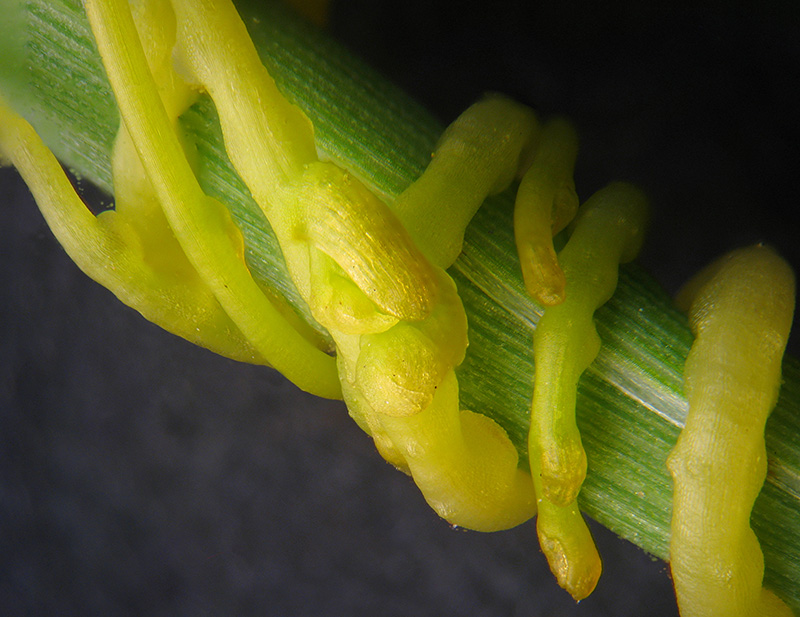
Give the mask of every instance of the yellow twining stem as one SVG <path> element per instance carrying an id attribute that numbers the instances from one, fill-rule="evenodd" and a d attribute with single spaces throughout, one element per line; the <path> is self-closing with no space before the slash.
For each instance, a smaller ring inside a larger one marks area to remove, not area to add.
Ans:
<path id="1" fill-rule="evenodd" d="M 793 317 L 795 284 L 791 268 L 767 246 L 759 245 L 729 253 L 697 275 L 679 296 L 679 301 L 689 312 L 690 323 L 696 338 L 685 363 L 684 380 L 689 409 L 686 425 L 667 462 L 674 481 L 670 555 L 671 568 L 682 617 L 745 617 L 792 616 L 792 611 L 771 592 L 762 587 L 764 564 L 759 542 L 749 525 L 752 506 L 765 480 L 767 464 L 764 434 L 765 422 L 776 401 L 781 380 L 781 363 Z"/>
<path id="2" fill-rule="evenodd" d="M 442 517 L 454 524 L 472 529 L 487 531 L 509 528 L 527 520 L 535 514 L 536 505 L 530 475 L 518 468 L 518 455 L 505 431 L 491 419 L 460 408 L 454 367 L 461 362 L 466 346 L 466 317 L 452 280 L 441 271 L 441 300 L 429 319 L 415 324 L 401 324 L 383 333 L 362 337 L 361 348 L 354 371 L 346 365 L 346 354 L 342 355 L 340 373 L 347 377 L 342 386 L 352 414 L 365 424 L 385 458 L 411 474 L 428 502 Z"/>
<path id="3" fill-rule="evenodd" d="M 89 0 L 84 4 L 126 128 L 173 231 L 189 261 L 249 343 L 270 363 L 304 389 L 321 396 L 335 398 L 340 396 L 335 360 L 315 347 L 296 330 L 260 290 L 243 262 L 241 238 L 224 206 L 202 192 L 192 171 L 156 85 L 138 36 L 127 2 L 120 0 Z"/>
<path id="4" fill-rule="evenodd" d="M 399 318 L 421 319 L 429 312 L 435 293 L 435 278 L 431 267 L 387 207 L 357 180 L 331 163 L 324 163 L 317 160 L 311 123 L 302 112 L 283 97 L 260 61 L 244 25 L 230 2 L 177 0 L 173 2 L 178 20 L 178 47 L 181 59 L 194 78 L 210 95 L 217 106 L 227 151 L 234 166 L 267 216 L 278 238 L 293 279 L 304 298 L 312 296 L 311 279 L 314 275 L 309 254 L 309 243 L 330 256 L 367 297 L 384 311 Z"/>
<path id="5" fill-rule="evenodd" d="M 95 217 L 78 196 L 57 160 L 26 121 L 0 102 L 0 150 L 18 170 L 25 180 L 50 228 L 64 249 L 84 273 L 113 292 L 121 301 L 140 312 L 144 317 L 176 335 L 235 360 L 265 364 L 265 360 L 242 335 L 177 247 L 166 222 L 162 225 L 157 214 L 145 208 L 132 210 L 117 202 L 118 209 Z"/>
<path id="6" fill-rule="evenodd" d="M 506 189 L 521 169 L 530 164 L 530 157 L 535 149 L 539 128 L 537 119 L 532 110 L 506 97 L 491 95 L 469 107 L 444 131 L 425 171 L 393 204 L 393 209 L 431 262 L 443 268 L 450 267 L 462 250 L 465 228 L 487 196 L 498 193 Z"/>
<path id="7" fill-rule="evenodd" d="M 564 302 L 566 280 L 555 253 L 552 240 L 575 216 L 579 203 L 574 184 L 573 176 L 578 147 L 577 135 L 571 124 L 561 118 L 549 122 L 543 127 L 533 162 L 521 181 L 516 198 L 514 217 L 514 227 L 515 239 L 524 281 L 529 294 L 544 306 L 551 306 Z"/>
<path id="8" fill-rule="evenodd" d="M 348 172 L 318 159 L 309 118 L 282 96 L 261 62 L 230 0 L 85 0 L 86 10 L 123 118 L 113 154 L 116 209 L 94 217 L 81 201 L 61 167 L 30 126 L 0 99 L 0 161 L 11 160 L 25 177 L 55 235 L 81 268 L 147 317 L 171 331 L 232 358 L 273 365 L 302 388 L 325 397 L 344 396 L 350 411 L 388 461 L 411 474 L 434 510 L 454 524 L 486 531 L 512 527 L 537 513 L 540 543 L 560 583 L 578 600 L 591 593 L 601 572 L 600 558 L 575 501 L 588 467 L 575 422 L 575 384 L 601 347 L 592 316 L 616 288 L 618 266 L 638 252 L 646 222 L 646 203 L 641 193 L 626 184 L 611 185 L 586 202 L 564 251 L 556 258 L 551 239 L 572 220 L 578 205 L 572 176 L 578 145 L 573 128 L 561 119 L 540 126 L 532 111 L 501 97 L 489 97 L 468 109 L 444 134 L 425 173 L 390 208 Z M 697 338 L 686 364 L 686 392 L 691 406 L 686 428 L 668 462 L 676 483 L 672 535 L 672 568 L 683 617 L 792 615 L 780 599 L 762 588 L 763 556 L 748 519 L 766 472 L 763 426 L 777 396 L 781 360 L 793 311 L 794 279 L 787 265 L 762 246 L 733 253 L 700 274 L 684 292 Z M 460 408 L 456 367 L 464 360 L 468 322 L 454 283 L 444 270 L 460 253 L 466 226 L 486 196 L 505 189 L 515 177 L 521 177 L 515 212 L 515 231 L 526 287 L 546 309 L 534 337 L 536 376 L 529 441 L 531 475 L 519 469 L 517 452 L 504 430 L 489 418 Z M 217 105 L 229 157 L 275 229 L 294 283 L 335 342 L 337 357 L 328 356 L 254 283 L 244 262 L 242 237 L 223 205 L 201 192 L 176 122 L 202 89 Z"/>
<path id="9" fill-rule="evenodd" d="M 594 589 L 601 571 L 601 563 L 592 539 L 575 501 L 586 474 L 587 461 L 575 420 L 576 387 L 579 377 L 594 359 L 600 348 L 600 340 L 594 324 L 593 313 L 610 298 L 616 288 L 619 264 L 632 260 L 641 246 L 646 225 L 648 209 L 645 197 L 638 189 L 624 183 L 615 183 L 593 195 L 582 208 L 569 241 L 558 256 L 566 278 L 566 297 L 563 303 L 546 309 L 534 333 L 534 355 L 536 370 L 528 447 L 531 472 L 539 502 L 537 529 L 542 548 L 559 583 L 579 601 Z"/>
<path id="10" fill-rule="evenodd" d="M 243 24 L 230 2 L 175 0 L 178 58 L 191 79 L 210 94 L 217 107 L 229 156 L 276 232 L 293 280 L 317 319 L 334 338 L 343 393 L 351 414 L 373 437 L 385 458 L 413 475 L 429 503 L 451 523 L 483 530 L 505 528 L 525 521 L 536 512 L 531 478 L 518 468 L 518 454 L 505 432 L 494 421 L 460 409 L 454 368 L 463 360 L 466 344 L 466 315 L 451 278 L 440 268 L 430 263 L 393 212 L 351 174 L 315 157 L 312 127 L 303 114 L 283 98 L 258 58 Z M 518 166 L 519 151 L 515 153 L 504 183 L 510 182 Z"/>
<path id="11" fill-rule="evenodd" d="M 1 149 L 23 175 L 52 231 L 69 255 L 86 274 L 112 291 L 119 299 L 162 327 L 195 343 L 237 360 L 267 364 L 266 360 L 243 336 L 183 254 L 170 229 L 123 125 L 115 147 L 113 162 L 116 199 L 114 209 L 94 217 L 77 195 L 61 167 L 27 122 L 3 105 L 0 111 Z M 171 45 L 165 41 L 171 28 L 174 35 L 174 20 L 154 2 L 137 4 L 142 23 L 159 23 L 161 28 L 150 28 L 143 35 L 150 51 L 148 58 L 154 71 L 164 75 Z M 169 105 L 175 116 L 191 102 L 193 94 L 171 83 Z"/>
<path id="12" fill-rule="evenodd" d="M 487 196 L 505 190 L 516 176 L 522 176 L 515 204 L 515 233 L 524 278 L 531 295 L 545 306 L 563 302 L 565 281 L 551 239 L 572 220 L 578 207 L 573 178 L 573 174 L 578 145 L 576 132 L 565 119 L 550 120 L 541 130 L 533 110 L 500 95 L 490 95 L 468 108 L 445 130 L 432 156 L 431 162 L 418 180 L 398 197 L 392 207 L 424 253 L 435 265 L 449 268 L 461 251 L 466 227 Z"/>

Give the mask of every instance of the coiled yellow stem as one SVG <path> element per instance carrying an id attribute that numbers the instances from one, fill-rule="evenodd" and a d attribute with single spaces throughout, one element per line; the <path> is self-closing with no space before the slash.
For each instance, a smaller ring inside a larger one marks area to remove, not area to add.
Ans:
<path id="1" fill-rule="evenodd" d="M 591 363 L 600 344 L 591 316 L 615 288 L 618 264 L 633 257 L 641 241 L 645 215 L 641 193 L 625 185 L 613 185 L 588 201 L 564 250 L 556 257 L 551 238 L 573 218 L 578 202 L 572 177 L 577 147 L 575 132 L 561 119 L 540 124 L 530 110 L 500 97 L 489 97 L 467 110 L 444 134 L 424 175 L 391 205 L 385 204 L 347 171 L 317 158 L 311 124 L 300 110 L 284 99 L 258 58 L 240 19 L 228 2 L 149 1 L 132 21 L 125 1 L 87 1 L 87 8 L 124 120 L 114 152 L 117 209 L 96 219 L 84 209 L 57 163 L 25 123 L 6 108 L 0 108 L 0 147 L 27 175 L 59 237 L 96 277 L 167 328 L 232 357 L 273 364 L 304 388 L 328 397 L 343 394 L 353 415 L 388 460 L 412 475 L 430 504 L 450 522 L 478 529 L 498 529 L 521 523 L 536 512 L 535 486 L 540 505 L 538 527 L 543 547 L 560 581 L 577 599 L 589 594 L 600 573 L 599 558 L 574 501 L 586 472 L 586 461 L 574 421 L 575 384 L 581 372 Z M 460 407 L 455 368 L 462 362 L 467 343 L 467 319 L 453 281 L 443 270 L 460 252 L 465 227 L 485 197 L 504 188 L 521 176 L 515 219 L 517 243 L 527 289 L 546 309 L 535 338 L 537 371 L 529 446 L 533 479 L 519 467 L 517 453 L 504 430 L 492 420 Z M 230 158 L 276 230 L 294 282 L 317 320 L 329 330 L 336 345 L 336 360 L 320 349 L 277 300 L 256 286 L 244 263 L 242 238 L 223 206 L 201 191 L 175 121 L 199 90 L 206 90 L 217 105 Z M 702 602 L 688 597 L 681 602 L 687 613 Z M 692 508 L 676 501 L 676 513 Z M 153 295 L 155 285 L 172 291 Z"/>
<path id="2" fill-rule="evenodd" d="M 766 476 L 764 425 L 776 401 L 781 380 L 781 362 L 791 326 L 795 300 L 795 280 L 790 267 L 768 247 L 759 245 L 729 253 L 700 272 L 681 293 L 680 302 L 688 307 L 690 322 L 697 337 L 685 364 L 685 387 L 690 409 L 686 425 L 667 463 L 674 479 L 674 492 L 670 562 L 682 617 L 746 617 L 791 616 L 792 611 L 771 592 L 762 588 L 763 554 L 749 523 L 752 507 Z"/>

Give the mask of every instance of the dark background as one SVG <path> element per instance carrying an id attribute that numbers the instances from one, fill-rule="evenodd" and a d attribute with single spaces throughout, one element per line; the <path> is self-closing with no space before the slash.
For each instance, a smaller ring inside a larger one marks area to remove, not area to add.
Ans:
<path id="1" fill-rule="evenodd" d="M 590 616 L 677 615 L 666 567 L 601 528 L 595 532 L 606 570 L 594 595 L 577 606 L 554 582 L 538 549 L 533 523 L 497 535 L 453 531 L 427 508 L 411 481 L 385 464 L 340 405 L 304 395 L 273 371 L 232 363 L 162 332 L 80 273 L 56 244 L 15 172 L 0 170 L 0 612 L 5 615 L 573 615 Z M 655 216 L 642 261 L 670 291 L 719 253 L 758 240 L 774 244 L 797 268 L 798 122 L 795 111 L 799 82 L 798 19 L 790 5 L 713 3 L 686 8 L 618 2 L 588 8 L 574 3 L 500 2 L 477 9 L 436 0 L 397 3 L 353 0 L 335 5 L 330 25 L 335 35 L 448 122 L 485 91 L 503 91 L 546 112 L 560 112 L 574 119 L 583 141 L 576 178 L 582 198 L 615 178 L 636 181 L 651 195 Z"/>

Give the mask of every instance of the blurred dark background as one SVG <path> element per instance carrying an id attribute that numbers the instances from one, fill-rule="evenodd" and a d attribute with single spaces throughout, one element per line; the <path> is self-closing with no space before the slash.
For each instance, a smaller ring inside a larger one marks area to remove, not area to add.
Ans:
<path id="1" fill-rule="evenodd" d="M 533 523 L 497 535 L 454 531 L 427 508 L 411 481 L 385 464 L 340 405 L 304 395 L 273 371 L 229 362 L 161 331 L 81 274 L 54 241 L 16 172 L 4 168 L 0 175 L 0 612 L 5 615 L 381 615 L 672 616 L 677 614 L 666 566 L 595 526 L 606 571 L 594 595 L 577 606 L 554 582 L 538 549 Z M 547 113 L 560 112 L 574 119 L 583 141 L 576 181 L 582 198 L 615 178 L 638 182 L 651 196 L 655 216 L 641 262 L 672 292 L 697 269 L 725 250 L 757 241 L 770 242 L 799 269 L 797 208 L 800 125 L 795 112 L 800 75 L 799 22 L 793 3 L 703 3 L 689 7 L 638 3 L 500 2 L 476 8 L 438 0 L 397 2 L 352 0 L 334 4 L 330 26 L 334 36 L 406 89 L 446 123 L 486 91 L 503 91 Z"/>

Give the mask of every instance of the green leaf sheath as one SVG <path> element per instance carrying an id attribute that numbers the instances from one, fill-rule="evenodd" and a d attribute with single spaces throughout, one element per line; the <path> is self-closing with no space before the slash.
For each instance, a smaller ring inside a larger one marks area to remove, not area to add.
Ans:
<path id="1" fill-rule="evenodd" d="M 586 513 L 655 556 L 667 558 L 672 495 L 671 480 L 664 464 L 685 419 L 686 403 L 682 393 L 682 370 L 692 339 L 685 317 L 673 307 L 671 299 L 635 264 L 621 268 L 617 293 L 596 313 L 597 329 L 604 344 L 598 356 L 580 380 L 577 399 L 578 422 L 590 469 L 579 498 Z M 442 129 L 421 107 L 335 44 L 271 4 L 239 2 L 239 8 L 267 68 L 287 97 L 302 108 L 314 123 L 319 152 L 351 170 L 388 203 L 423 171 Z M 0 32 L 0 88 L 16 110 L 30 121 L 59 158 L 76 173 L 111 192 L 110 154 L 119 116 L 78 0 L 39 0 L 19 4 L 19 18 L 10 13 Z M 470 347 L 458 372 L 463 407 L 486 414 L 501 423 L 527 462 L 526 444 L 533 377 L 532 334 L 542 310 L 529 300 L 521 278 L 514 241 L 512 199 L 507 193 L 487 201 L 468 228 L 463 253 L 449 271 L 456 282 L 468 313 Z M 787 357 L 779 402 L 767 425 L 768 477 L 754 510 L 752 524 L 762 544 L 766 561 L 765 583 L 800 611 L 800 363 Z M 290 281 L 273 233 L 225 156 L 215 110 L 205 97 L 182 117 L 184 128 L 197 146 L 196 171 L 203 190 L 227 205 L 246 238 L 248 263 L 255 279 L 283 295 L 302 317 L 320 331 Z"/>

